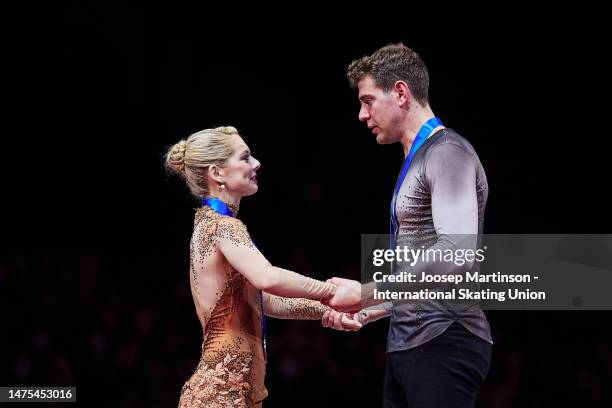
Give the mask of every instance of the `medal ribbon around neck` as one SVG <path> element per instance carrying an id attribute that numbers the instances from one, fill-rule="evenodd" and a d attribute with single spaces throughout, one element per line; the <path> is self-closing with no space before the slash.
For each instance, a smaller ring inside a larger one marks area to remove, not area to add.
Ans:
<path id="1" fill-rule="evenodd" d="M 413 142 L 408 155 L 404 161 L 396 183 L 390 209 L 390 236 L 391 250 L 395 245 L 396 237 L 399 229 L 399 225 L 397 221 L 396 206 L 397 196 L 405 178 L 409 167 L 412 160 L 417 151 L 431 134 L 436 127 L 443 126 L 443 124 L 439 118 L 435 117 L 430 119 L 422 125 Z"/>

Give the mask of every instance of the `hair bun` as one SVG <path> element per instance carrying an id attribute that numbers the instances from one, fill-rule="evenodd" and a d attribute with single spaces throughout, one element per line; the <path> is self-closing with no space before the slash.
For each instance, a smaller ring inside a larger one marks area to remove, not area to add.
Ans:
<path id="1" fill-rule="evenodd" d="M 185 153 L 187 146 L 187 141 L 183 139 L 171 147 L 167 155 L 167 165 L 171 168 L 176 172 L 180 174 L 184 174 L 185 170 Z"/>
<path id="2" fill-rule="evenodd" d="M 218 131 L 224 134 L 229 135 L 238 134 L 238 132 L 236 128 L 231 126 L 222 126 L 214 129 L 216 131 Z"/>

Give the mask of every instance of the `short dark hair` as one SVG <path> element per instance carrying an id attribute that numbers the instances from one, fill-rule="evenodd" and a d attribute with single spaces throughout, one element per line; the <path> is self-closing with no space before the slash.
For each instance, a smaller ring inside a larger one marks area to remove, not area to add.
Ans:
<path id="1" fill-rule="evenodd" d="M 351 87 L 356 88 L 360 80 L 366 76 L 371 75 L 378 86 L 386 92 L 390 91 L 393 87 L 396 81 L 400 80 L 405 81 L 416 100 L 423 106 L 428 104 L 429 97 L 428 93 L 429 83 L 429 74 L 426 66 L 418 54 L 401 43 L 390 44 L 379 49 L 369 56 L 365 56 L 352 62 L 348 67 L 347 74 Z"/>

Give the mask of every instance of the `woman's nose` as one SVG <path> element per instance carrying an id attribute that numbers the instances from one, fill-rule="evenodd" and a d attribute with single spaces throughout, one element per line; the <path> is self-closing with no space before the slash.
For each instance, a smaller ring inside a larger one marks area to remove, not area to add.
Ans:
<path id="1" fill-rule="evenodd" d="M 256 159 L 253 156 L 254 165 L 254 167 L 253 165 L 255 171 L 256 171 L 261 167 L 261 163 Z"/>

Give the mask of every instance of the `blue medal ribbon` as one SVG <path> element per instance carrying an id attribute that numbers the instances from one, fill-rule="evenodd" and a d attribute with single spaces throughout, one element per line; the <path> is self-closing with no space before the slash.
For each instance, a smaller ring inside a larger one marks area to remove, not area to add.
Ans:
<path id="1" fill-rule="evenodd" d="M 220 199 L 215 197 L 203 197 L 201 201 L 203 206 L 208 206 L 216 212 L 221 215 L 229 216 L 230 217 L 235 217 L 228 205 Z"/>
<path id="2" fill-rule="evenodd" d="M 203 206 L 208 206 L 216 212 L 221 215 L 228 216 L 234 218 L 235 216 L 227 204 L 218 198 L 214 197 L 203 197 L 201 201 Z M 262 340 L 263 344 L 264 356 L 265 361 L 267 361 L 267 326 L 264 312 L 263 291 L 259 290 L 259 295 L 261 316 L 262 334 Z"/>
<path id="3" fill-rule="evenodd" d="M 392 199 L 390 213 L 391 217 L 390 228 L 390 232 L 391 250 L 395 245 L 396 237 L 399 229 L 399 225 L 397 221 L 396 206 L 397 196 L 405 178 L 411 162 L 417 151 L 431 134 L 436 127 L 443 125 L 440 119 L 436 117 L 430 119 L 421 126 L 413 142 L 408 155 L 404 161 L 396 183 Z"/>

